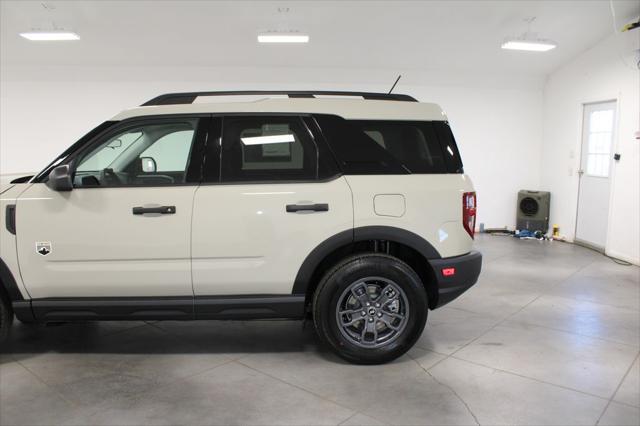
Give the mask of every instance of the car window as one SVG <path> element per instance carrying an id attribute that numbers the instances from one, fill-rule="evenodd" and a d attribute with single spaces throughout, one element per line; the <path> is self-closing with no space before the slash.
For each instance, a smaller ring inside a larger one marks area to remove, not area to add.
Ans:
<path id="1" fill-rule="evenodd" d="M 228 117 L 224 119 L 222 143 L 222 180 L 227 182 L 234 181 L 259 181 L 300 180 L 315 179 L 317 175 L 317 151 L 314 143 L 300 119 L 296 117 Z"/>
<path id="2" fill-rule="evenodd" d="M 444 156 L 448 171 L 451 173 L 464 173 L 463 164 L 461 158 L 452 130 L 447 122 L 437 121 L 432 122 L 434 129 L 435 129 L 442 147 Z"/>
<path id="3" fill-rule="evenodd" d="M 186 119 L 148 124 L 132 127 L 106 138 L 78 161 L 78 165 L 75 170 L 74 185 L 78 187 L 113 186 L 150 186 L 180 184 L 184 182 L 198 119 Z"/>
<path id="4" fill-rule="evenodd" d="M 97 171 L 106 168 L 117 158 L 128 149 L 130 145 L 140 138 L 142 135 L 142 131 L 131 131 L 112 138 L 92 155 L 88 157 L 81 163 L 77 169 L 78 172 Z"/>
<path id="5" fill-rule="evenodd" d="M 430 123 L 409 121 L 354 120 L 350 122 L 364 133 L 369 139 L 382 147 L 412 173 L 443 173 L 447 171 L 441 147 L 436 134 Z"/>
<path id="6" fill-rule="evenodd" d="M 169 171 L 176 172 L 184 171 L 187 163 L 191 147 L 190 141 L 193 140 L 194 130 L 185 130 L 171 133 L 161 138 L 143 152 L 139 157 L 150 157 L 154 159 L 156 164 L 156 170 L 159 172 L 165 172 Z"/>

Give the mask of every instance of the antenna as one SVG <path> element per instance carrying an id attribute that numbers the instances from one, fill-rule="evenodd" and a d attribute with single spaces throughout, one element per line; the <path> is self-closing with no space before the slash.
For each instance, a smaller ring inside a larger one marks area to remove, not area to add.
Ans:
<path id="1" fill-rule="evenodd" d="M 391 94 L 393 90 L 397 84 L 401 77 L 401 75 L 398 75 L 398 76 L 388 93 L 389 94 Z"/>

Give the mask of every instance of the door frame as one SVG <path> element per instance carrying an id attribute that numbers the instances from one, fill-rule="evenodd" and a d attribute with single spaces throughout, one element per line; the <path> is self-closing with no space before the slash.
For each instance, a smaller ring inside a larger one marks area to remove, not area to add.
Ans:
<path id="1" fill-rule="evenodd" d="M 582 166 L 584 129 L 584 110 L 586 106 L 591 105 L 615 102 L 613 131 L 612 142 L 612 153 L 617 152 L 619 143 L 618 133 L 620 105 L 620 93 L 615 95 L 591 97 L 582 99 L 579 103 L 578 109 L 579 125 L 577 142 L 578 146 L 577 153 L 577 163 L 576 174 Z M 582 179 L 579 174 L 577 184 L 575 187 L 575 211 L 573 229 L 573 241 L 606 254 L 610 245 L 610 240 L 612 217 L 612 211 L 611 207 L 613 203 L 616 173 L 616 168 L 611 166 L 608 180 L 609 192 L 607 222 L 607 234 L 605 240 L 605 244 L 603 248 L 598 247 L 577 238 L 578 219 L 580 198 L 580 190 L 582 183 Z"/>

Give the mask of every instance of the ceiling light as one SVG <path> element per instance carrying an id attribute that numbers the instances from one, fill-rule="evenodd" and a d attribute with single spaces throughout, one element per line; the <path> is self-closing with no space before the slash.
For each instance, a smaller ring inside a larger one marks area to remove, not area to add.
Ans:
<path id="1" fill-rule="evenodd" d="M 80 38 L 76 33 L 68 31 L 31 31 L 27 32 L 20 33 L 20 36 L 26 39 L 33 41 L 64 41 L 79 40 Z"/>
<path id="2" fill-rule="evenodd" d="M 262 136 L 252 137 L 244 137 L 240 139 L 244 145 L 263 145 L 268 144 L 287 143 L 291 143 L 295 142 L 294 134 L 283 134 L 281 135 Z"/>
<path id="3" fill-rule="evenodd" d="M 513 50 L 533 51 L 542 52 L 548 51 L 553 49 L 557 47 L 555 43 L 548 40 L 539 40 L 517 39 L 513 39 L 505 42 L 501 45 L 502 49 Z"/>
<path id="4" fill-rule="evenodd" d="M 302 34 L 279 34 L 267 33 L 265 34 L 260 34 L 257 38 L 259 43 L 309 43 L 309 36 Z"/>

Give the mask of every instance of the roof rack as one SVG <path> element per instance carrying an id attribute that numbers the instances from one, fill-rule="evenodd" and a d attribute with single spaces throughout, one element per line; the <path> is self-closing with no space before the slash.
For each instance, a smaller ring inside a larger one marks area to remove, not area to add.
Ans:
<path id="1" fill-rule="evenodd" d="M 223 96 L 246 95 L 286 95 L 290 98 L 314 98 L 318 95 L 339 96 L 360 96 L 364 99 L 371 100 L 386 100 L 416 102 L 418 101 L 409 95 L 368 92 L 328 91 L 212 91 L 208 92 L 190 92 L 163 94 L 148 101 L 141 105 L 142 106 L 172 105 L 177 104 L 192 104 L 197 97 L 204 96 Z"/>

